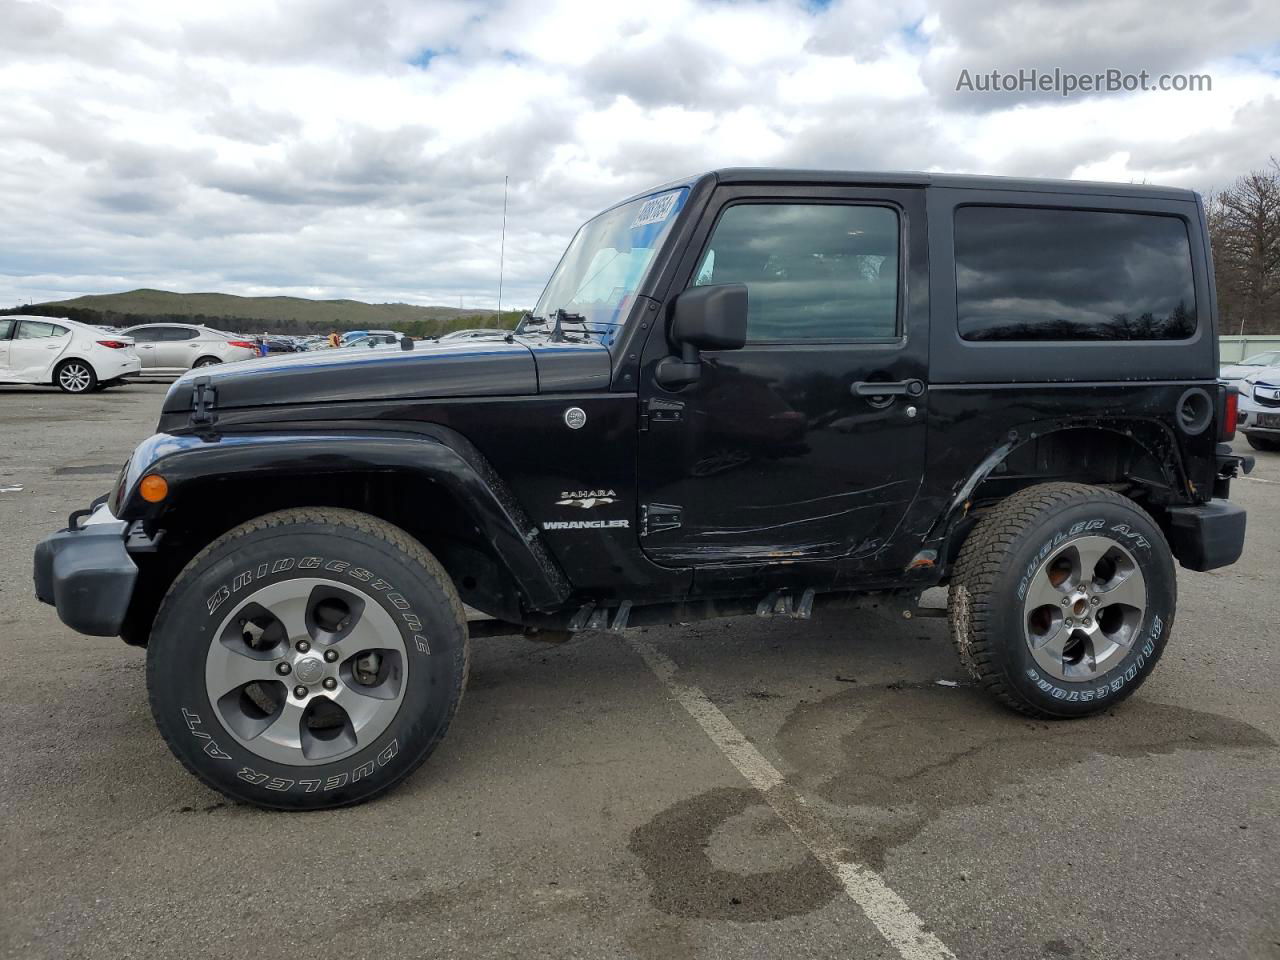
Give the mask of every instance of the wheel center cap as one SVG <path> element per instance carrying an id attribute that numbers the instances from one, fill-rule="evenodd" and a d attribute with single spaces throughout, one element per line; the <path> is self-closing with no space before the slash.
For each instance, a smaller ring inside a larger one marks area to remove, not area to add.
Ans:
<path id="1" fill-rule="evenodd" d="M 313 684 L 321 680 L 325 672 L 325 665 L 321 659 L 313 657 L 307 657 L 298 662 L 295 666 L 295 677 L 304 684 Z"/>

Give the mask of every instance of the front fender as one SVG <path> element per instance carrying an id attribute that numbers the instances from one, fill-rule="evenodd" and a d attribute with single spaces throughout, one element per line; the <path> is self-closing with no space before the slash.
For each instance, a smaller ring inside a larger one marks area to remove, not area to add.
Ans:
<path id="1" fill-rule="evenodd" d="M 377 472 L 407 472 L 427 482 L 439 483 L 463 505 L 478 530 L 507 568 L 533 610 L 555 610 L 569 594 L 568 580 L 534 535 L 535 528 L 501 478 L 466 438 L 440 427 L 430 435 L 384 431 L 344 431 L 227 434 L 206 438 L 187 435 L 156 434 L 138 446 L 123 472 L 111 502 L 112 514 L 125 521 L 141 520 L 149 530 L 162 526 L 167 505 L 179 500 L 183 486 L 212 476 L 227 477 L 261 474 L 306 477 Z M 140 496 L 139 480 L 152 473 L 162 476 L 168 484 L 169 495 L 159 503 L 149 503 Z"/>

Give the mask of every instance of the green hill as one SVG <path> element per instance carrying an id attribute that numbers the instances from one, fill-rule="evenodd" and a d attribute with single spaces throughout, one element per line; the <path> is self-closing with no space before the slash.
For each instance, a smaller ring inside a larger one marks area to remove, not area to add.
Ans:
<path id="1" fill-rule="evenodd" d="M 0 314 L 25 313 L 121 326 L 147 322 L 170 321 L 195 322 L 245 333 L 269 332 L 296 334 L 375 328 L 396 330 L 418 336 L 437 335 L 451 330 L 475 327 L 514 327 L 521 311 L 504 311 L 501 319 L 493 310 L 469 310 L 445 306 L 420 306 L 401 303 L 372 304 L 354 300 L 315 300 L 293 297 L 246 297 L 216 293 L 179 293 L 150 289 L 140 289 L 121 293 L 89 295 L 76 298 L 0 310 Z"/>

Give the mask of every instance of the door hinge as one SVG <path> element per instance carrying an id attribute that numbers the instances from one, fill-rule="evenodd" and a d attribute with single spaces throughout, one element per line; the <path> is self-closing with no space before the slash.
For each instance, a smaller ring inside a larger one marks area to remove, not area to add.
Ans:
<path id="1" fill-rule="evenodd" d="M 209 384 L 209 380 L 206 376 L 195 381 L 190 419 L 191 425 L 212 425 L 216 420 L 216 407 L 217 389 Z"/>
<path id="2" fill-rule="evenodd" d="M 650 398 L 642 409 L 639 430 L 644 431 L 649 429 L 651 423 L 682 423 L 685 406 L 684 402 L 657 398 Z"/>
<path id="3" fill-rule="evenodd" d="M 677 529 L 682 526 L 682 506 L 657 503 L 641 505 L 641 515 L 640 536 L 644 537 L 654 533 Z"/>

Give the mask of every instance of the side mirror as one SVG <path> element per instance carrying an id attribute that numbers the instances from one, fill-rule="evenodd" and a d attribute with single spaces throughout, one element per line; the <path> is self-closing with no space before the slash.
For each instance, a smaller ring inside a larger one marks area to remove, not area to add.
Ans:
<path id="1" fill-rule="evenodd" d="M 667 389 L 678 389 L 698 381 L 701 372 L 700 350 L 740 349 L 745 345 L 748 311 L 748 292 L 745 284 L 721 284 L 689 288 L 674 299 L 670 338 L 680 350 L 680 357 L 668 356 L 660 361 L 655 372 L 658 383 Z"/>

